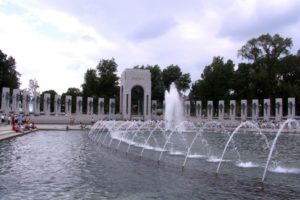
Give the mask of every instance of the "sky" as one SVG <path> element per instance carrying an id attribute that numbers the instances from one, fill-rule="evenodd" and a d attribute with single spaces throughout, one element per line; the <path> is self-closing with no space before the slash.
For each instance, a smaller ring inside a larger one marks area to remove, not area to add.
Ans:
<path id="1" fill-rule="evenodd" d="M 237 57 L 237 52 L 249 39 L 268 33 L 272 35 L 277 33 L 286 38 L 292 38 L 293 42 L 291 53 L 295 54 L 300 48 L 300 0 L 294 0 L 191 0 L 84 0 L 0 0 L 0 49 L 6 54 L 15 58 L 17 63 L 17 71 L 21 73 L 21 89 L 29 87 L 29 79 L 36 79 L 42 91 L 53 89 L 59 94 L 66 92 L 68 88 L 73 87 L 81 88 L 84 78 L 84 73 L 91 68 L 95 69 L 100 60 L 114 58 L 118 66 L 118 75 L 120 76 L 123 70 L 138 65 L 153 65 L 157 64 L 163 69 L 171 64 L 178 65 L 184 73 L 189 73 L 193 82 L 199 79 L 204 68 L 211 63 L 214 56 L 222 56 L 224 60 L 232 59 L 236 65 L 243 60 Z"/>

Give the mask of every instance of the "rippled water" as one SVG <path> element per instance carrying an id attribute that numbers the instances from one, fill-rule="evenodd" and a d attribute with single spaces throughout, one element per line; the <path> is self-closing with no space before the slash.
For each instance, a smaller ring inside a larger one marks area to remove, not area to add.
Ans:
<path id="1" fill-rule="evenodd" d="M 122 144 L 119 151 L 115 153 L 114 148 L 101 147 L 87 137 L 87 132 L 73 131 L 66 132 L 62 131 L 40 131 L 23 136 L 0 142 L 0 199 L 131 199 L 258 199 L 300 199 L 300 187 L 299 156 L 300 138 L 298 134 L 283 135 L 278 144 L 277 160 L 284 164 L 268 172 L 264 192 L 260 188 L 260 183 L 263 167 L 260 161 L 264 159 L 265 154 L 261 154 L 250 161 L 246 159 L 257 154 L 252 151 L 262 151 L 257 147 L 250 151 L 254 139 L 247 134 L 238 134 L 235 141 L 240 151 L 243 163 L 236 163 L 228 152 L 227 161 L 222 164 L 221 173 L 215 177 L 216 163 L 213 157 L 208 158 L 194 155 L 190 159 L 184 172 L 180 171 L 183 159 L 182 155 L 164 155 L 162 164 L 158 166 L 156 160 L 158 155 L 151 150 L 147 150 L 141 161 L 135 152 L 139 152 L 138 147 L 133 147 L 130 154 L 126 156 L 123 150 L 127 148 L 126 144 Z M 212 152 L 218 153 L 223 147 L 217 137 L 213 136 L 209 144 L 215 143 Z M 272 139 L 272 135 L 267 136 Z"/>

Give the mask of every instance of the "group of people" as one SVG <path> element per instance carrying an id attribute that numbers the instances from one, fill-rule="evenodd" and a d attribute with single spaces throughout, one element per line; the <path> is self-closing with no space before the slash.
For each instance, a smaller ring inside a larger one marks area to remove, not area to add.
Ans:
<path id="1" fill-rule="evenodd" d="M 24 115 L 25 116 L 17 115 L 19 116 L 12 115 L 10 121 L 11 119 L 10 123 L 12 127 L 12 130 L 16 132 L 22 132 L 34 129 L 36 129 L 36 127 L 34 123 L 31 119 L 30 116 Z"/>

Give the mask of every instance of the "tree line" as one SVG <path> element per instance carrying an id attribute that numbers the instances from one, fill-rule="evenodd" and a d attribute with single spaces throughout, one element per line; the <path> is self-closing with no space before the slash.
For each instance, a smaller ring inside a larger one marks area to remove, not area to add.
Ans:
<path id="1" fill-rule="evenodd" d="M 202 100 L 204 105 L 209 100 L 213 100 L 216 108 L 218 100 L 224 100 L 228 103 L 230 99 L 245 100 L 270 98 L 273 102 L 278 97 L 282 97 L 286 106 L 286 97 L 296 97 L 297 106 L 299 109 L 300 103 L 300 55 L 299 50 L 296 56 L 290 53 L 293 43 L 292 38 L 284 38 L 278 34 L 272 35 L 268 34 L 264 34 L 258 37 L 250 39 L 238 50 L 237 55 L 244 60 L 236 65 L 231 59 L 225 60 L 220 55 L 213 58 L 211 63 L 205 67 L 198 80 L 191 83 L 190 73 L 184 73 L 178 65 L 171 65 L 167 66 L 163 69 L 158 65 L 140 65 L 132 67 L 138 69 L 147 69 L 151 71 L 152 91 L 152 99 L 162 102 L 164 98 L 164 91 L 169 88 L 170 84 L 174 82 L 181 93 L 189 91 L 188 97 L 194 106 L 196 100 Z M 83 98 L 94 97 L 95 101 L 94 110 L 97 109 L 97 99 L 102 96 L 107 103 L 109 98 L 115 98 L 118 106 L 119 98 L 119 78 L 117 75 L 117 69 L 118 65 L 113 57 L 112 59 L 101 59 L 96 67 L 87 69 L 84 75 L 83 83 L 81 89 L 72 87 L 62 94 L 62 105 L 64 105 L 64 95 L 71 95 L 72 97 L 83 96 Z M 0 87 L 18 88 L 20 85 L 19 79 L 21 75 L 16 69 L 16 64 L 14 59 L 6 55 L 0 51 Z M 53 90 L 42 91 L 42 94 L 47 92 L 53 96 L 57 93 Z M 86 101 L 84 99 L 83 103 L 83 111 L 87 109 Z M 75 109 L 76 100 L 73 97 L 72 108 Z M 109 105 L 105 105 L 106 113 Z M 52 109 L 55 105 L 51 105 Z"/>

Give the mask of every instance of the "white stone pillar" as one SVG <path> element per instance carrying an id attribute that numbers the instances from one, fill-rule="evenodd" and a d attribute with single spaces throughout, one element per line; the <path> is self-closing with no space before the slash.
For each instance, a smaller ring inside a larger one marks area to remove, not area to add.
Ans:
<path id="1" fill-rule="evenodd" d="M 37 115 L 41 114 L 40 113 L 40 99 L 41 101 L 40 96 L 40 94 L 36 92 L 33 94 L 33 113 Z"/>
<path id="2" fill-rule="evenodd" d="M 164 99 L 162 109 L 163 115 L 165 115 L 165 110 L 166 108 L 165 101 Z"/>
<path id="3" fill-rule="evenodd" d="M 87 100 L 87 114 L 93 114 L 93 97 L 88 97 Z"/>
<path id="4" fill-rule="evenodd" d="M 229 115 L 231 120 L 235 120 L 236 116 L 236 100 L 230 100 L 230 114 Z"/>
<path id="5" fill-rule="evenodd" d="M 12 104 L 12 111 L 17 115 L 19 114 L 20 108 L 20 102 L 21 98 L 20 91 L 19 89 L 13 89 Z"/>
<path id="6" fill-rule="evenodd" d="M 61 113 L 61 96 L 56 94 L 55 97 L 54 107 L 54 111 L 55 115 L 60 115 Z"/>
<path id="7" fill-rule="evenodd" d="M 267 121 L 271 120 L 270 119 L 270 112 L 271 108 L 270 103 L 270 99 L 264 99 L 263 110 L 263 119 Z"/>
<path id="8" fill-rule="evenodd" d="M 288 119 L 294 119 L 295 117 L 295 108 L 296 110 L 295 105 L 295 99 L 294 97 L 290 97 L 289 99 L 288 97 Z"/>
<path id="9" fill-rule="evenodd" d="M 275 101 L 275 117 L 276 121 L 281 121 L 282 119 L 283 112 L 282 111 L 283 108 L 282 103 L 282 98 L 276 98 Z"/>
<path id="10" fill-rule="evenodd" d="M 152 115 L 157 115 L 157 100 L 152 100 L 152 107 L 151 105 L 152 111 Z"/>
<path id="11" fill-rule="evenodd" d="M 144 115 L 143 113 L 144 120 L 151 120 L 151 113 L 152 115 L 151 108 L 151 86 L 149 87 L 147 87 L 144 92 Z"/>
<path id="12" fill-rule="evenodd" d="M 76 113 L 77 115 L 81 115 L 82 113 L 82 96 L 77 96 L 76 99 Z"/>
<path id="13" fill-rule="evenodd" d="M 224 115 L 225 105 L 224 100 L 219 100 L 218 105 L 218 118 L 219 120 L 223 120 L 224 119 Z"/>
<path id="14" fill-rule="evenodd" d="M 10 110 L 10 88 L 7 87 L 3 87 L 2 90 L 2 96 L 1 109 L 4 113 L 9 114 Z"/>
<path id="15" fill-rule="evenodd" d="M 185 101 L 184 112 L 185 110 L 184 114 L 185 112 L 185 116 L 186 118 L 190 117 L 190 102 L 191 101 L 187 100 Z"/>
<path id="16" fill-rule="evenodd" d="M 114 98 L 110 98 L 109 101 L 109 114 L 111 118 L 115 115 L 115 111 L 116 103 Z"/>
<path id="17" fill-rule="evenodd" d="M 259 112 L 259 104 L 258 99 L 253 99 L 252 102 L 252 110 L 251 108 L 252 112 L 252 119 L 253 121 L 257 121 L 258 120 Z"/>
<path id="18" fill-rule="evenodd" d="M 29 107 L 30 101 L 31 101 L 29 92 L 24 90 L 23 93 L 23 100 L 22 98 L 23 102 L 22 106 L 23 112 L 26 116 L 27 115 L 29 114 Z"/>
<path id="19" fill-rule="evenodd" d="M 72 113 L 72 96 L 68 95 L 66 95 L 65 98 L 65 114 L 70 116 Z"/>
<path id="20" fill-rule="evenodd" d="M 196 101 L 196 117 L 201 118 L 202 116 L 202 101 Z"/>
<path id="21" fill-rule="evenodd" d="M 98 98 L 98 115 L 104 115 L 104 104 L 105 106 L 104 102 L 104 98 Z"/>
<path id="22" fill-rule="evenodd" d="M 207 104 L 207 118 L 208 120 L 212 120 L 213 116 L 213 101 L 208 101 Z"/>
<path id="23" fill-rule="evenodd" d="M 44 93 L 43 100 L 44 101 L 43 104 L 44 102 L 43 106 L 43 110 L 45 115 L 50 115 L 51 109 L 50 110 L 51 106 L 51 97 L 50 93 Z"/>
<path id="24" fill-rule="evenodd" d="M 241 120 L 243 121 L 247 120 L 247 100 L 241 100 Z"/>

